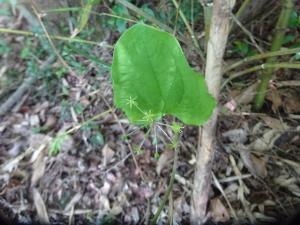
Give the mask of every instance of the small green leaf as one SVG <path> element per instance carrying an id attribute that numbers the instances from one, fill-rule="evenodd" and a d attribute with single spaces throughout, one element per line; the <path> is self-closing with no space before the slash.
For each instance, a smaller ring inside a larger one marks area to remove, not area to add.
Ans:
<path id="1" fill-rule="evenodd" d="M 147 25 L 141 24 L 137 24 L 126 31 L 116 43 L 113 57 L 112 72 L 115 105 L 123 110 L 132 122 L 140 124 L 149 124 L 167 114 L 176 116 L 186 124 L 193 125 L 201 125 L 207 121 L 216 105 L 214 98 L 209 94 L 205 82 L 204 77 L 191 69 L 185 58 L 182 50 L 178 42 L 174 36 L 168 33 Z"/>
<path id="2" fill-rule="evenodd" d="M 289 20 L 288 25 L 290 28 L 296 28 L 298 25 L 298 14 L 296 9 L 293 9 L 295 10 L 291 10 L 293 11 L 291 12 Z"/>
<path id="3" fill-rule="evenodd" d="M 76 35 L 81 32 L 86 25 L 89 19 L 91 11 L 94 5 L 95 5 L 101 1 L 98 0 L 88 0 L 84 7 L 82 9 L 80 15 L 79 23 L 78 26 L 75 31 L 74 35 Z"/>

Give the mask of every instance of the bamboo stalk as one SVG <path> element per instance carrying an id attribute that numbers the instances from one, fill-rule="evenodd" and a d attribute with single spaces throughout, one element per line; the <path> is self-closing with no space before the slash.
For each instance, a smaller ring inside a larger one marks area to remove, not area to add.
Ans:
<path id="1" fill-rule="evenodd" d="M 292 0 L 282 0 L 282 9 L 276 25 L 276 31 L 273 41 L 272 39 L 271 51 L 277 51 L 281 48 L 284 38 L 285 33 L 288 23 L 290 15 L 290 14 L 294 5 L 294 1 Z M 269 68 L 265 70 L 264 71 L 260 77 L 260 82 L 257 91 L 254 104 L 254 108 L 259 111 L 263 106 L 266 93 L 268 86 L 269 81 L 272 79 L 273 75 L 273 68 Z M 272 57 L 267 60 L 267 64 L 274 63 L 276 62 L 276 57 Z"/>

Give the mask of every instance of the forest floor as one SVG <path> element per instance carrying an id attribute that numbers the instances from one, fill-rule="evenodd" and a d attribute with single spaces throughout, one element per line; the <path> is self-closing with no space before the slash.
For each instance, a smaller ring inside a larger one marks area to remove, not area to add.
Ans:
<path id="1" fill-rule="evenodd" d="M 8 112 L 0 117 L 0 212 L 21 223 L 57 221 L 68 224 L 146 224 L 158 208 L 169 181 L 174 153 L 170 148 L 168 136 L 170 132 L 168 127 L 157 124 L 150 129 L 137 127 L 131 124 L 120 110 L 114 107 L 111 74 L 104 64 L 99 66 L 98 61 L 111 65 L 114 44 L 120 33 L 107 30 L 104 41 L 95 46 L 83 47 L 76 51 L 68 45 L 55 44 L 63 59 L 70 68 L 63 68 L 61 58 L 49 57 L 53 49 L 45 36 L 30 37 L 17 34 L 1 33 L 0 42 L 0 111 L 4 104 L 29 76 L 37 76 Z M 217 132 L 218 148 L 216 152 L 213 173 L 212 189 L 209 198 L 209 224 L 247 224 L 251 223 L 266 224 L 290 217 L 300 206 L 300 93 L 299 86 L 293 85 L 293 81 L 300 81 L 300 73 L 295 70 L 276 70 L 276 78 L 271 84 L 263 110 L 258 113 L 252 111 L 251 106 L 257 84 L 255 75 L 251 74 L 228 84 L 223 88 L 220 104 L 221 110 Z M 179 160 L 172 194 L 159 219 L 158 224 L 166 224 L 170 220 L 175 224 L 188 224 L 191 207 L 190 199 L 198 137 L 198 127 L 184 126 L 180 143 Z M 0 28 L 31 30 L 31 24 L 18 7 L 10 16 L 0 14 Z M 185 45 L 182 46 L 190 63 L 196 70 L 200 68 L 197 62 L 199 57 Z M 226 63 L 239 60 L 232 57 L 227 51 Z M 172 118 L 166 117 L 160 123 L 168 123 Z M 43 42 L 48 48 L 40 47 Z M 80 54 L 86 50 L 89 54 Z M 91 59 L 90 54 L 96 57 Z"/>

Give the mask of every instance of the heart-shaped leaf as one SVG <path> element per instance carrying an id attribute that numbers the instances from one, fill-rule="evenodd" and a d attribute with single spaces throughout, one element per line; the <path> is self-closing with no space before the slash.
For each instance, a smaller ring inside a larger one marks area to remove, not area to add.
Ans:
<path id="1" fill-rule="evenodd" d="M 178 42 L 174 36 L 168 33 L 147 25 L 142 24 L 138 24 L 125 31 L 116 44 L 113 57 L 112 72 L 115 105 L 123 110 L 131 121 L 135 123 L 146 124 L 150 123 L 166 114 L 175 116 L 188 125 L 200 125 L 207 121 L 211 114 L 216 104 L 215 100 L 208 92 L 203 76 L 191 69 L 185 58 L 182 50 Z"/>

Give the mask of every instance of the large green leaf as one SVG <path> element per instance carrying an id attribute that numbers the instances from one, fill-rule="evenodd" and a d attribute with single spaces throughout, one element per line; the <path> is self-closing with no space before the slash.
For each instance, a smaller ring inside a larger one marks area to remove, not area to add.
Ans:
<path id="1" fill-rule="evenodd" d="M 142 24 L 138 24 L 125 31 L 116 44 L 113 57 L 112 72 L 115 105 L 123 109 L 130 120 L 135 123 L 145 124 L 150 123 L 166 114 L 175 116 L 188 125 L 200 125 L 207 121 L 211 114 L 216 104 L 214 98 L 208 93 L 203 76 L 193 71 L 188 64 L 181 48 L 175 37 L 168 33 L 147 25 Z"/>

